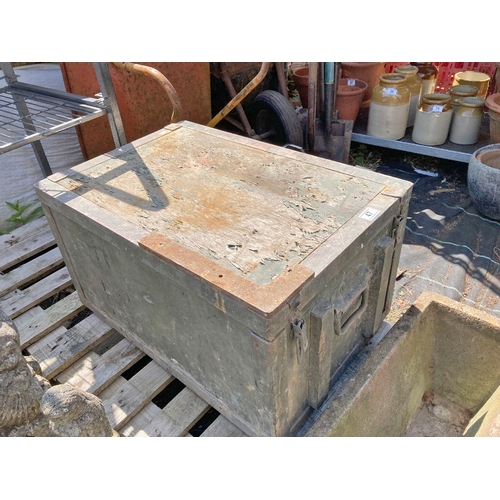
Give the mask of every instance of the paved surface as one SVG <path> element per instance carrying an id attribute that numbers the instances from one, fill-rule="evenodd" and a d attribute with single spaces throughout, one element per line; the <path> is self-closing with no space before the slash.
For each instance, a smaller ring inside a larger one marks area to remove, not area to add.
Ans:
<path id="1" fill-rule="evenodd" d="M 406 179 L 415 182 L 407 223 L 400 263 L 399 279 L 396 284 L 393 308 L 388 320 L 395 321 L 423 290 L 430 290 L 498 316 L 500 315 L 499 293 L 500 289 L 499 273 L 500 269 L 500 223 L 486 218 L 479 213 L 468 194 L 467 185 L 467 164 L 444 161 L 440 162 L 432 159 L 429 172 L 437 175 L 431 176 L 416 172 L 412 165 L 403 161 L 395 160 L 383 163 L 377 168 L 378 172 Z"/>

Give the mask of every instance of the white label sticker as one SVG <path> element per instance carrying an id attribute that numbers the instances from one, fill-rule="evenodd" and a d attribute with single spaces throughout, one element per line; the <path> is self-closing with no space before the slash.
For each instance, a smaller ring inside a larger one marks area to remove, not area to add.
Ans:
<path id="1" fill-rule="evenodd" d="M 397 95 L 397 89 L 395 88 L 384 88 L 382 91 L 383 95 Z"/>
<path id="2" fill-rule="evenodd" d="M 434 112 L 442 112 L 444 107 L 445 106 L 439 105 L 432 105 L 431 107 L 431 111 Z"/>
<path id="3" fill-rule="evenodd" d="M 348 79 L 347 84 L 349 86 L 355 86 L 356 82 L 356 80 L 354 79 Z"/>
<path id="4" fill-rule="evenodd" d="M 370 221 L 375 219 L 381 211 L 373 208 L 367 207 L 360 215 L 359 217 L 363 219 L 368 220 Z"/>

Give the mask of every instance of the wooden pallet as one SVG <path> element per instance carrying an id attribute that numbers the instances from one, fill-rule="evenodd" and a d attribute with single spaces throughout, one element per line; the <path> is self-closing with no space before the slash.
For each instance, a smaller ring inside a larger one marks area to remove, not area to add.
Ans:
<path id="1" fill-rule="evenodd" d="M 53 384 L 67 383 L 96 395 L 101 399 L 112 426 L 121 436 L 130 437 L 162 436 L 215 437 L 238 437 L 246 435 L 198 396 L 89 310 L 80 302 L 46 219 L 42 217 L 16 229 L 7 235 L 0 235 L 0 308 L 11 317 L 18 329 L 24 354 L 34 356 L 40 364 L 43 376 Z"/>

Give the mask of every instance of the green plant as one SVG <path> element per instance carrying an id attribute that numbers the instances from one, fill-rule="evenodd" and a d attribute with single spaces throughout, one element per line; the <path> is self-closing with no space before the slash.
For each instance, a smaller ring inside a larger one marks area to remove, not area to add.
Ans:
<path id="1" fill-rule="evenodd" d="M 19 225 L 25 224 L 30 221 L 36 218 L 41 216 L 43 212 L 41 206 L 36 208 L 26 215 L 27 209 L 34 205 L 33 204 L 21 205 L 19 200 L 14 203 L 6 202 L 6 203 L 15 213 L 5 221 L 16 224 L 14 226 L 6 230 L 0 229 L 0 234 L 8 234 Z"/>
<path id="2" fill-rule="evenodd" d="M 350 163 L 354 165 L 369 168 L 375 168 L 380 165 L 381 161 L 381 155 L 377 150 L 371 149 L 365 144 L 356 144 L 351 147 L 350 154 Z"/>

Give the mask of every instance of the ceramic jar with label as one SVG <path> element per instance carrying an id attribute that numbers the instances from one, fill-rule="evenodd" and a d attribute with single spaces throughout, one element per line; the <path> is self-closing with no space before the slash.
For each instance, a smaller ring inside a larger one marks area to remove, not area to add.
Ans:
<path id="1" fill-rule="evenodd" d="M 417 111 L 411 139 L 416 143 L 426 145 L 440 145 L 446 142 L 450 127 L 453 114 L 453 109 L 450 103 L 452 98 L 447 94 L 441 94 L 437 93 L 424 95 L 422 99 L 422 103 Z"/>
<path id="2" fill-rule="evenodd" d="M 454 112 L 450 132 L 450 141 L 456 144 L 467 145 L 474 144 L 478 141 L 479 133 L 484 114 L 483 109 L 485 100 L 475 97 L 465 97 L 460 100 L 460 105 Z"/>
<path id="3" fill-rule="evenodd" d="M 437 79 L 439 71 L 437 67 L 433 63 L 429 62 L 412 62 L 409 64 L 418 67 L 417 75 L 422 79 L 422 96 L 434 93 L 436 87 Z"/>
<path id="4" fill-rule="evenodd" d="M 458 108 L 461 99 L 465 97 L 476 97 L 478 91 L 477 87 L 469 85 L 457 85 L 451 87 L 448 92 L 451 97 L 451 104 L 454 110 Z"/>
<path id="5" fill-rule="evenodd" d="M 373 90 L 370 103 L 368 121 L 367 134 L 371 136 L 398 140 L 404 137 L 409 113 L 411 93 L 407 85 L 407 77 L 401 74 L 389 73 L 381 75 L 379 83 Z"/>
<path id="6" fill-rule="evenodd" d="M 422 79 L 417 75 L 418 69 L 416 66 L 408 65 L 402 65 L 404 66 L 399 66 L 394 69 L 394 73 L 402 74 L 407 77 L 407 84 L 411 94 L 409 115 L 408 118 L 407 127 L 413 127 L 415 118 L 416 111 L 420 103 L 422 90 Z"/>

